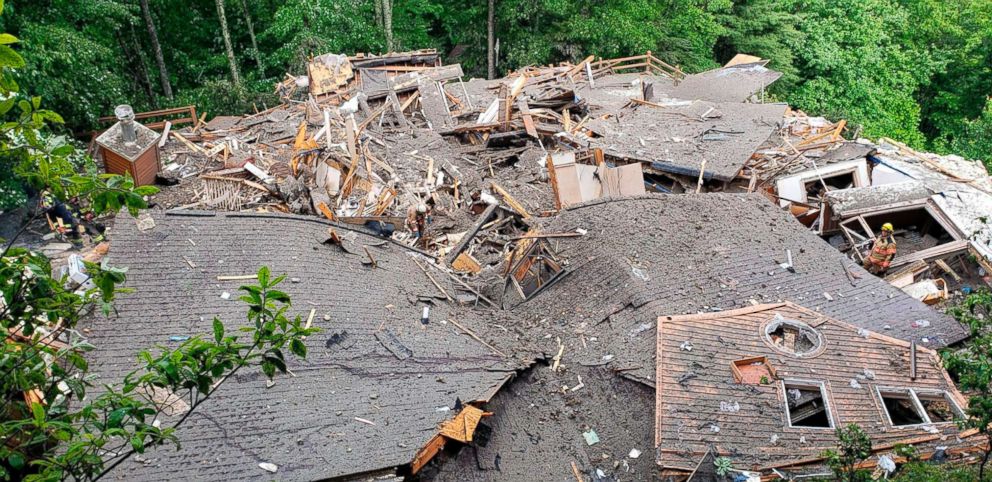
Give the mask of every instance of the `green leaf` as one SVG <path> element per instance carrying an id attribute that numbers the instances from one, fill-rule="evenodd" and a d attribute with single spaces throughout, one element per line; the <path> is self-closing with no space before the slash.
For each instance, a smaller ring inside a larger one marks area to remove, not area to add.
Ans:
<path id="1" fill-rule="evenodd" d="M 4 67 L 23 68 L 26 64 L 23 58 L 14 50 L 6 45 L 0 45 L 0 66 Z"/>
<path id="2" fill-rule="evenodd" d="M 213 321 L 213 328 L 214 338 L 217 343 L 219 343 L 222 341 L 224 333 L 224 327 L 220 319 L 215 317 Z"/>
<path id="3" fill-rule="evenodd" d="M 0 103 L 0 115 L 5 115 L 12 108 L 16 101 L 13 97 L 7 99 Z"/>
<path id="4" fill-rule="evenodd" d="M 6 33 L 0 33 L 0 44 L 5 45 L 19 42 L 18 38 L 10 34 Z M 2 2 L 0 2 L 0 5 L 2 5 Z"/>
<path id="5" fill-rule="evenodd" d="M 119 428 L 127 412 L 127 408 L 119 408 L 114 410 L 109 414 L 107 422 L 107 426 L 110 428 Z"/>
<path id="6" fill-rule="evenodd" d="M 144 453 L 144 441 L 142 435 L 133 435 L 130 440 L 131 445 L 135 452 L 140 453 Z"/>
<path id="7" fill-rule="evenodd" d="M 301 358 L 305 358 L 307 353 L 307 349 L 305 344 L 299 339 L 292 339 L 290 343 L 290 351 L 295 355 Z"/>
<path id="8" fill-rule="evenodd" d="M 22 454 L 17 453 L 13 453 L 8 456 L 7 461 L 10 466 L 15 470 L 18 471 L 22 469 L 24 465 L 25 460 Z"/>
<path id="9" fill-rule="evenodd" d="M 45 410 L 44 406 L 39 403 L 32 403 L 31 406 L 32 413 L 36 426 L 43 426 L 45 419 Z"/>
<path id="10" fill-rule="evenodd" d="M 52 155 L 56 156 L 63 157 L 67 156 L 73 153 L 75 149 L 71 144 L 66 144 L 56 148 L 52 151 Z"/>

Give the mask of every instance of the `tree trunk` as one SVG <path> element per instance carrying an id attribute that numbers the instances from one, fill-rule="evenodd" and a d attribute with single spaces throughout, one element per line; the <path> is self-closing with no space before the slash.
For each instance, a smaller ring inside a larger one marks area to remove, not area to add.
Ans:
<path id="1" fill-rule="evenodd" d="M 992 454 L 992 436 L 989 436 L 989 449 L 985 451 L 979 470 L 979 481 L 985 481 L 984 475 L 986 466 Z"/>
<path id="2" fill-rule="evenodd" d="M 488 0 L 487 36 L 487 53 L 488 79 L 494 79 L 496 74 L 496 67 L 495 63 L 496 59 L 495 52 L 495 0 Z"/>
<path id="3" fill-rule="evenodd" d="M 392 52 L 393 50 L 392 12 L 392 0 L 383 0 L 383 19 L 386 42 L 387 52 Z"/>
<path id="4" fill-rule="evenodd" d="M 224 0 L 215 0 L 216 5 L 220 22 L 221 30 L 225 46 L 226 53 L 231 71 L 232 80 L 235 85 L 240 85 L 240 78 L 228 28 L 224 6 Z"/>
<path id="5" fill-rule="evenodd" d="M 140 46 L 138 46 L 136 37 L 133 27 L 130 30 L 131 44 L 119 30 L 117 33 L 117 39 L 122 52 L 132 74 L 134 83 L 138 85 L 143 90 L 147 97 L 149 102 L 149 106 L 153 109 L 157 109 L 157 100 L 145 65 L 140 55 Z"/>
<path id="6" fill-rule="evenodd" d="M 264 70 L 260 58 L 260 54 L 257 43 L 250 12 L 248 6 L 248 0 L 241 0 L 241 3 L 249 34 L 252 46 L 253 57 L 255 61 L 260 74 L 264 79 Z"/>
<path id="7" fill-rule="evenodd" d="M 165 64 L 161 46 L 158 39 L 157 30 L 153 21 L 149 7 L 148 0 L 139 0 L 143 18 L 146 26 L 155 57 L 160 76 L 160 80 L 163 92 L 167 99 L 173 100 L 173 93 L 166 65 Z"/>
<path id="8" fill-rule="evenodd" d="M 383 17 L 383 6 L 382 4 L 383 0 L 373 0 L 374 6 L 375 17 L 375 21 L 376 25 L 380 28 L 384 28 Z"/>

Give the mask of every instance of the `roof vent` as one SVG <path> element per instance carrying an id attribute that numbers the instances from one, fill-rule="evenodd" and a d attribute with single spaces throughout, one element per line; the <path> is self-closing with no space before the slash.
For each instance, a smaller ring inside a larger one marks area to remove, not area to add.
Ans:
<path id="1" fill-rule="evenodd" d="M 134 113 L 132 107 L 129 105 L 124 104 L 116 107 L 114 113 L 121 125 L 121 139 L 127 144 L 135 144 L 137 140 L 137 134 L 134 125 Z"/>
<path id="2" fill-rule="evenodd" d="M 819 332 L 807 324 L 797 320 L 787 319 L 776 313 L 774 318 L 764 326 L 763 333 L 764 341 L 779 352 L 797 357 L 813 357 L 822 353 L 825 348 L 823 337 Z"/>

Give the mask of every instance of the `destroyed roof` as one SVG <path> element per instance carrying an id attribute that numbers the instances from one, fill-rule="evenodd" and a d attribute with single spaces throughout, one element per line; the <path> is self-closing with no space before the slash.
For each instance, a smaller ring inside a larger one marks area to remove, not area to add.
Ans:
<path id="1" fill-rule="evenodd" d="M 720 456 L 729 456 L 736 467 L 760 471 L 769 476 L 773 467 L 787 473 L 823 467 L 822 452 L 838 442 L 833 428 L 855 423 L 867 433 L 877 451 L 890 450 L 893 444 L 914 442 L 921 454 L 932 452 L 935 446 L 961 446 L 955 421 L 892 428 L 876 388 L 929 390 L 942 396 L 946 391 L 960 409 L 968 405 L 941 367 L 939 355 L 933 350 L 917 347 L 915 379 L 911 379 L 910 343 L 875 333 L 870 333 L 789 302 L 748 307 L 726 312 L 684 316 L 661 316 L 658 320 L 657 352 L 656 429 L 657 461 L 662 468 L 691 471 L 710 448 L 716 446 Z M 794 423 L 790 425 L 785 400 L 793 397 L 780 380 L 816 386 L 823 382 L 830 428 L 799 427 L 799 409 L 793 412 Z M 787 352 L 767 335 L 777 322 L 805 325 L 818 344 L 801 357 Z M 735 375 L 730 365 L 747 358 L 741 367 L 760 363 L 765 381 Z"/>
<path id="2" fill-rule="evenodd" d="M 671 77 L 644 73 L 626 73 L 624 74 L 611 74 L 595 79 L 595 85 L 583 84 L 576 94 L 587 101 L 591 114 L 616 112 L 631 102 L 632 99 L 642 99 L 642 88 L 645 82 L 652 82 L 655 98 L 664 98 L 671 97 L 671 92 L 674 87 L 674 83 Z"/>
<path id="3" fill-rule="evenodd" d="M 831 211 L 835 214 L 843 217 L 877 208 L 881 208 L 902 203 L 911 203 L 917 201 L 923 201 L 929 198 L 933 193 L 924 183 L 915 181 L 907 181 L 898 183 L 828 191 L 825 195 L 830 205 Z"/>
<path id="4" fill-rule="evenodd" d="M 122 375 L 138 366 L 135 355 L 141 350 L 160 345 L 173 350 L 180 339 L 210 333 L 212 317 L 219 317 L 231 332 L 245 323 L 246 305 L 238 300 L 238 286 L 252 281 L 217 281 L 217 275 L 252 275 L 263 265 L 289 277 L 278 287 L 292 296 L 290 315 L 311 319 L 322 331 L 307 338 L 308 358 L 288 364 L 293 376 L 278 376 L 269 388 L 263 374 L 244 370 L 228 381 L 188 419 L 177 433 L 183 448 L 161 447 L 123 463 L 112 475 L 130 480 L 245 480 L 254 479 L 315 480 L 404 466 L 437 430 L 437 424 L 453 415 L 455 401 L 488 400 L 518 366 L 460 331 L 449 320 L 473 321 L 478 315 L 449 305 L 413 260 L 411 250 L 393 242 L 335 227 L 352 253 L 324 243 L 329 224 L 318 219 L 283 215 L 178 213 L 155 214 L 155 228 L 141 233 L 131 217 L 119 216 L 113 230 L 112 262 L 129 265 L 126 286 L 135 290 L 117 299 L 118 318 L 93 317 L 88 325 L 92 369 L 103 383 L 120 382 Z M 260 469 L 258 463 L 271 463 L 280 467 L 275 475 Z M 364 245 L 375 258 L 377 268 L 366 267 Z M 430 324 L 421 325 L 422 308 L 430 304 Z M 436 270 L 433 276 L 445 286 L 446 275 Z"/>
<path id="5" fill-rule="evenodd" d="M 624 375 L 651 384 L 654 377 L 653 344 L 655 321 L 660 314 L 711 312 L 733 309 L 760 303 L 793 301 L 867 329 L 903 339 L 926 340 L 926 345 L 938 347 L 964 339 L 968 333 L 953 319 L 930 308 L 862 269 L 759 194 L 702 194 L 658 195 L 592 202 L 567 209 L 542 229 L 549 234 L 587 230 L 587 235 L 553 240 L 558 257 L 570 260 L 564 276 L 531 299 L 510 310 L 518 320 L 544 320 L 536 324 L 543 329 L 575 329 L 598 340 L 575 355 L 581 363 L 606 364 Z M 790 251 L 795 272 L 780 266 L 787 261 Z"/>
<path id="6" fill-rule="evenodd" d="M 678 99 L 693 100 L 699 99 L 717 102 L 745 102 L 754 95 L 761 92 L 768 86 L 780 78 L 783 74 L 766 68 L 761 62 L 723 67 L 687 76 L 672 90 L 671 96 Z"/>
<path id="7" fill-rule="evenodd" d="M 618 118 L 600 119 L 589 122 L 589 129 L 599 135 L 590 139 L 589 146 L 602 148 L 607 155 L 645 163 L 658 170 L 685 176 L 698 176 L 701 168 L 705 171 L 704 178 L 729 181 L 735 178 L 757 148 L 777 130 L 787 108 L 786 104 L 758 104 L 714 103 L 696 101 L 675 103 L 658 107 L 643 105 L 621 113 Z"/>
<path id="8" fill-rule="evenodd" d="M 986 263 L 992 260 L 992 226 L 988 222 L 992 207 L 992 178 L 980 161 L 971 161 L 955 156 L 941 156 L 910 151 L 904 156 L 884 141 L 880 144 L 880 151 L 873 157 L 880 164 L 875 168 L 876 178 L 880 168 L 887 168 L 895 179 L 887 182 L 917 181 L 934 193 L 931 199 L 978 253 L 985 257 Z"/>

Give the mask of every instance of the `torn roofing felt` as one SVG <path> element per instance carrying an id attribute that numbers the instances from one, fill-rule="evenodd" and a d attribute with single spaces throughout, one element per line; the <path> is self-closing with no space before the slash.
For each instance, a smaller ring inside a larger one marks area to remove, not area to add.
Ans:
<path id="1" fill-rule="evenodd" d="M 753 154 L 779 127 L 788 106 L 784 104 L 715 103 L 700 101 L 691 101 L 658 106 L 642 105 L 621 111 L 618 116 L 590 121 L 587 127 L 599 136 L 589 139 L 589 146 L 602 148 L 608 156 L 644 163 L 653 169 L 684 176 L 699 176 L 701 168 L 705 178 L 726 181 L 733 180 Z"/>
<path id="2" fill-rule="evenodd" d="M 964 339 L 968 333 L 955 320 L 930 308 L 863 270 L 759 194 L 705 194 L 658 195 L 591 202 L 564 210 L 543 231 L 547 232 L 572 232 L 582 228 L 588 235 L 554 240 L 556 256 L 570 260 L 561 278 L 532 298 L 511 308 L 514 318 L 529 320 L 547 319 L 547 326 L 579 330 L 587 338 L 597 338 L 576 356 L 581 363 L 608 365 L 626 376 L 651 384 L 654 378 L 654 329 L 659 314 L 686 314 L 734 309 L 760 303 L 792 301 L 866 329 L 902 339 L 914 339 L 926 346 L 938 347 Z M 788 261 L 790 251 L 795 272 L 780 266 Z"/>
<path id="3" fill-rule="evenodd" d="M 955 448 L 966 444 L 954 420 L 967 404 L 942 367 L 938 353 L 919 346 L 914 360 L 909 343 L 876 333 L 864 333 L 856 327 L 788 302 L 755 306 L 725 312 L 683 316 L 660 316 L 657 340 L 656 439 L 658 464 L 664 469 L 691 471 L 712 446 L 722 455 L 732 455 L 736 464 L 771 475 L 771 470 L 825 472 L 822 452 L 838 443 L 833 429 L 855 423 L 869 436 L 876 451 L 889 451 L 896 443 L 914 443 L 922 455 L 933 451 L 937 445 Z M 921 400 L 935 400 L 946 411 L 930 413 L 911 426 L 887 411 L 881 394 L 900 394 L 907 389 L 916 390 Z M 801 335 L 777 330 L 785 324 L 802 329 Z M 911 367 L 915 362 L 915 380 Z"/>
<path id="4" fill-rule="evenodd" d="M 293 375 L 278 375 L 270 388 L 261 372 L 244 369 L 225 382 L 177 431 L 182 447 L 163 446 L 120 464 L 113 475 L 130 480 L 226 480 L 271 479 L 274 475 L 259 468 L 258 463 L 276 464 L 280 480 L 315 480 L 361 473 L 409 464 L 420 447 L 437 432 L 438 423 L 453 416 L 455 401 L 488 400 L 521 365 L 458 331 L 448 320 L 479 323 L 473 313 L 448 305 L 412 259 L 410 250 L 392 242 L 336 228 L 353 255 L 334 245 L 323 244 L 329 224 L 313 218 L 246 214 L 156 215 L 154 229 L 140 233 L 131 217 L 120 215 L 115 225 L 111 261 L 129 266 L 126 286 L 134 291 L 118 297 L 116 318 L 93 317 L 89 323 L 92 372 L 100 375 L 100 383 L 118 383 L 124 374 L 138 366 L 137 352 L 159 345 L 172 349 L 185 337 L 210 334 L 213 316 L 223 320 L 230 333 L 246 323 L 246 304 L 238 300 L 238 286 L 255 281 L 217 281 L 217 276 L 254 274 L 263 265 L 288 278 L 277 288 L 290 294 L 293 304 L 288 314 L 307 319 L 313 309 L 313 325 L 323 330 L 307 338 L 307 360 L 288 363 Z M 420 324 L 425 298 L 430 304 L 430 323 Z M 375 257 L 378 268 L 366 267 L 363 246 Z M 435 270 L 434 278 L 444 283 L 447 276 Z"/>

